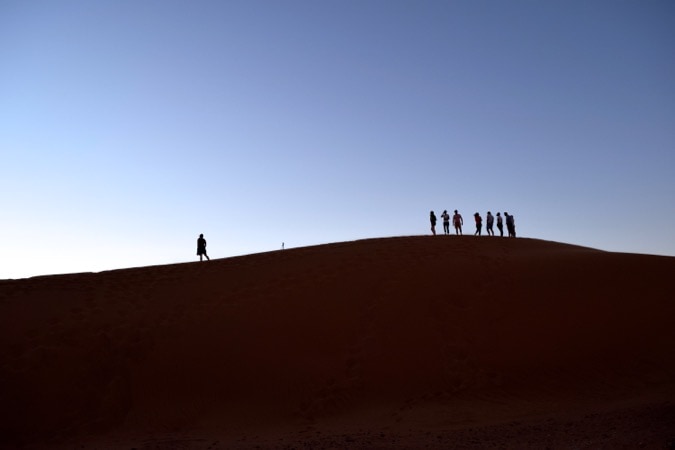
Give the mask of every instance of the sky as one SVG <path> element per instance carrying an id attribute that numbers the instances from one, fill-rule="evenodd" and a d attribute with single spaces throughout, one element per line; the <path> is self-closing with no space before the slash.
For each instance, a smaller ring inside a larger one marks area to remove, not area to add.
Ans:
<path id="1" fill-rule="evenodd" d="M 510 0 L 403 1 L 395 0 L 230 1 L 122 0 L 0 0 L 0 279 L 196 261 L 196 238 L 203 232 L 213 259 L 318 244 L 368 238 L 429 234 L 429 211 L 458 210 L 464 216 L 466 234 L 473 233 L 472 214 L 505 211 L 514 215 L 519 236 L 569 243 L 610 251 L 675 256 L 675 2 L 652 0 Z"/>

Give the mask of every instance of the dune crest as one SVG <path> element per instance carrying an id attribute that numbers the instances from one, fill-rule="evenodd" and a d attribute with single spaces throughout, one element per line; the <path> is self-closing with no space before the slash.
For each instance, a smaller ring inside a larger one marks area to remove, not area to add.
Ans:
<path id="1" fill-rule="evenodd" d="M 675 308 L 669 284 L 675 271 L 675 258 L 613 253 L 538 240 L 458 236 L 417 236 L 345 242 L 201 262 L 103 272 L 0 281 L 0 446 L 65 447 L 89 444 L 100 448 L 273 448 L 303 442 L 314 448 L 411 448 L 484 443 L 567 446 L 608 427 L 615 429 L 595 444 L 665 446 L 672 439 L 675 395 Z M 643 425 L 625 428 L 624 422 Z"/>

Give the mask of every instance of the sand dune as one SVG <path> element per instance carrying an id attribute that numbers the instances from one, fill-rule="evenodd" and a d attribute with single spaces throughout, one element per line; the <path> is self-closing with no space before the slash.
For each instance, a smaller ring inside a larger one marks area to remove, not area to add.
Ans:
<path id="1" fill-rule="evenodd" d="M 202 262 L 90 273 L 0 281 L 0 447 L 5 448 L 467 448 L 501 447 L 510 448 L 662 448 L 675 445 L 675 305 L 670 286 L 675 275 L 675 258 L 607 252 L 532 239 L 424 236 L 364 240 L 280 251 Z"/>

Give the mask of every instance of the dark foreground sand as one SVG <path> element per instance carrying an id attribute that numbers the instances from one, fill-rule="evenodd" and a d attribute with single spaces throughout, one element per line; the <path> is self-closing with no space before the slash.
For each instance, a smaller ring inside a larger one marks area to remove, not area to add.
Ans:
<path id="1" fill-rule="evenodd" d="M 424 236 L 366 240 L 287 250 L 212 261 L 83 274 L 0 281 L 0 448 L 150 449 L 295 448 L 299 449 L 476 448 L 675 448 L 675 258 L 613 253 L 530 239 Z"/>

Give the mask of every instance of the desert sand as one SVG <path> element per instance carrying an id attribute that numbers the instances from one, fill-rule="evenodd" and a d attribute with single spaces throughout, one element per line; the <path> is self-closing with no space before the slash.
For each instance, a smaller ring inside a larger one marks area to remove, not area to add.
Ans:
<path id="1" fill-rule="evenodd" d="M 0 448 L 95 449 L 210 449 L 273 448 L 321 449 L 454 448 L 675 448 L 675 295 L 671 292 L 675 269 L 674 257 L 615 253 L 533 239 L 462 236 L 417 236 L 361 240 L 181 264 L 0 281 Z"/>

